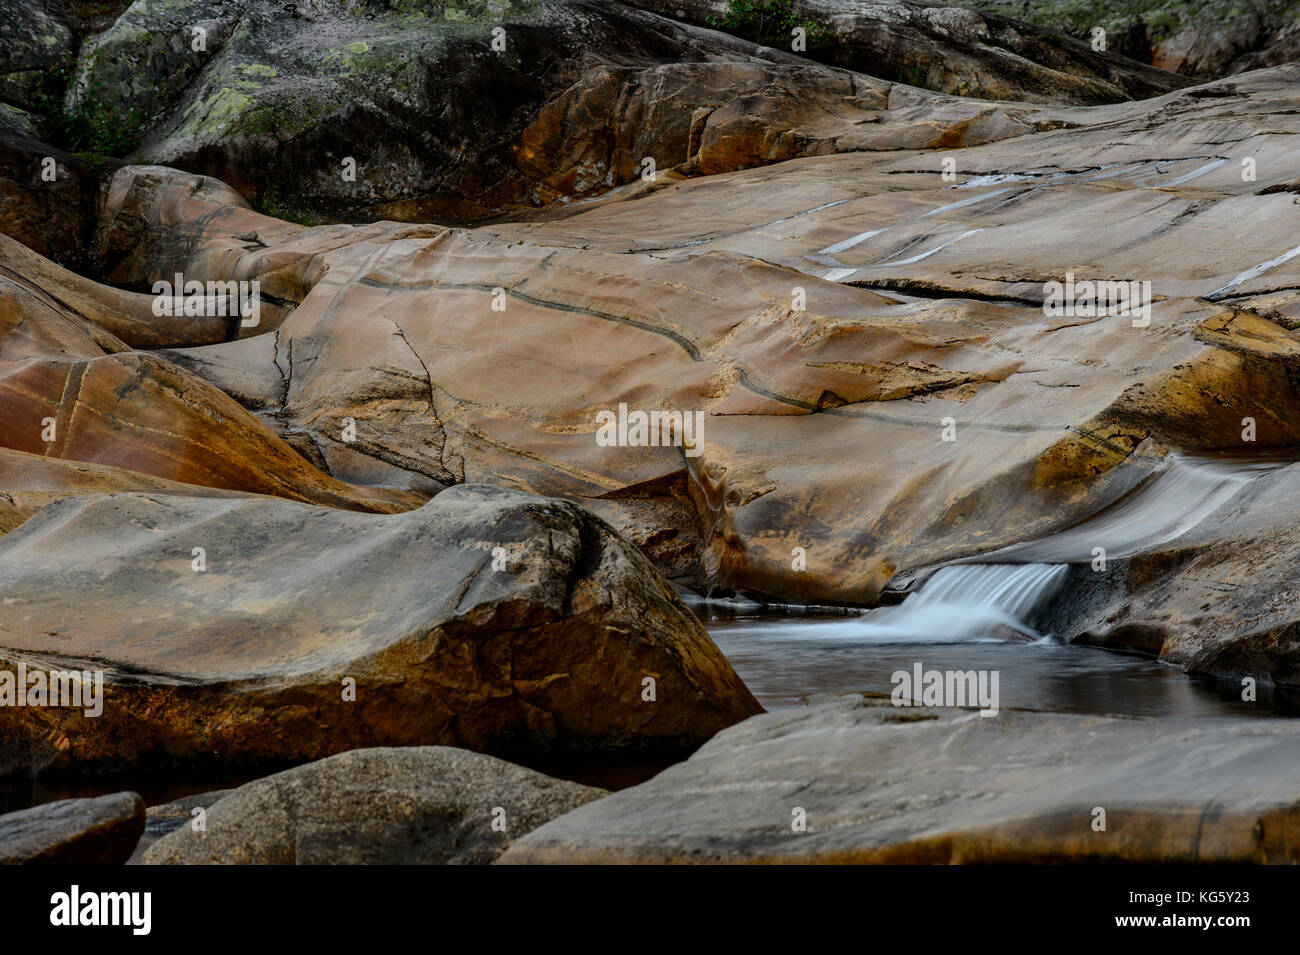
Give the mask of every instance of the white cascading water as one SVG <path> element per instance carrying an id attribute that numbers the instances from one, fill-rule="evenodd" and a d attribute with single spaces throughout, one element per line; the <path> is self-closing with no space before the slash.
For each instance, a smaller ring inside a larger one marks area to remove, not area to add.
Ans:
<path id="1" fill-rule="evenodd" d="M 1220 458 L 1171 454 L 1160 472 L 1114 504 L 1079 525 L 1046 538 L 1005 548 L 981 558 L 999 563 L 960 563 L 942 567 L 899 605 L 869 611 L 855 627 L 857 633 L 887 641 L 910 642 L 994 639 L 1014 634 L 1032 638 L 1042 637 L 1027 623 L 1064 587 L 1070 564 L 1091 562 L 1096 547 L 1104 548 L 1107 559 L 1130 556 L 1180 537 L 1219 509 L 1249 483 L 1266 472 L 1292 463 L 1284 460 Z"/>
<path id="2" fill-rule="evenodd" d="M 1038 606 L 1055 595 L 1064 583 L 1069 571 L 1069 564 L 959 564 L 939 568 L 918 591 L 908 595 L 901 605 L 869 611 L 864 617 L 865 635 L 891 641 L 908 642 L 996 639 L 1011 633 L 1039 637 L 1025 622 Z"/>

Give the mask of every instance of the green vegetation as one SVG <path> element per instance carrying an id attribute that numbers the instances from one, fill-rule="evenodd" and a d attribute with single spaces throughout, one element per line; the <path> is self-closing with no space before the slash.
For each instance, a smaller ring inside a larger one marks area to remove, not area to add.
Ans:
<path id="1" fill-rule="evenodd" d="M 109 157 L 123 157 L 136 148 L 144 121 L 137 108 L 128 109 L 105 98 L 103 84 L 99 82 L 83 83 L 77 104 L 68 109 L 63 91 L 69 82 L 69 70 L 55 70 L 50 86 L 53 91 L 42 97 L 37 105 L 39 111 L 52 119 L 58 134 L 56 143 L 92 167 L 101 166 Z"/>
<path id="2" fill-rule="evenodd" d="M 919 88 L 927 88 L 925 82 L 925 75 L 920 66 L 913 65 L 909 70 L 901 71 L 895 81 L 911 86 Z"/>
<path id="3" fill-rule="evenodd" d="M 720 17 L 711 17 L 707 19 L 711 26 L 766 46 L 790 49 L 794 30 L 801 28 L 805 31 L 807 52 L 830 44 L 830 35 L 819 23 L 804 16 L 792 0 L 729 0 L 727 12 Z"/>
<path id="4" fill-rule="evenodd" d="M 260 195 L 253 204 L 256 211 L 275 218 L 307 226 L 318 225 L 322 220 L 318 215 L 301 204 L 298 197 L 285 196 L 276 186 L 271 186 Z"/>

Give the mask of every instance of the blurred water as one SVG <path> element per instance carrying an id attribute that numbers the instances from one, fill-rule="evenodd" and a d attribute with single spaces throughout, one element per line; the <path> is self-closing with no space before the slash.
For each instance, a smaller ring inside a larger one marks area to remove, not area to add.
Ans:
<path id="1" fill-rule="evenodd" d="M 1154 475 L 1109 507 L 1077 525 L 1059 533 L 980 556 L 979 561 L 955 563 L 939 568 L 899 605 L 870 612 L 858 625 L 860 637 L 918 642 L 953 641 L 984 637 L 1042 637 L 1030 624 L 1036 612 L 1050 604 L 1067 582 L 1070 563 L 1087 564 L 1100 555 L 1111 561 L 1167 543 L 1183 535 L 1228 503 L 1238 492 L 1262 475 L 1292 462 L 1274 457 L 1171 454 Z"/>
<path id="2" fill-rule="evenodd" d="M 1264 455 L 1198 455 L 1170 454 L 1157 472 L 1131 492 L 1081 524 L 1053 535 L 983 555 L 980 562 L 1027 563 L 1088 563 L 1097 547 L 1103 548 L 1110 559 L 1124 557 L 1165 544 L 1192 529 L 1230 501 L 1244 487 L 1266 473 L 1293 464 L 1295 459 Z"/>
<path id="3" fill-rule="evenodd" d="M 1259 686 L 1255 703 L 1242 702 L 1240 685 L 1188 678 L 1180 668 L 1146 658 L 1064 643 L 1050 638 L 1009 641 L 988 636 L 958 637 L 937 634 L 913 637 L 890 636 L 866 620 L 841 615 L 747 611 L 732 613 L 716 608 L 698 610 L 711 635 L 760 702 L 769 709 L 794 706 L 817 694 L 853 692 L 890 693 L 891 674 L 920 662 L 926 670 L 999 670 L 1000 706 L 1075 713 L 1162 716 L 1240 717 L 1300 716 L 1300 692 Z"/>
<path id="4" fill-rule="evenodd" d="M 938 569 L 899 605 L 846 615 L 769 612 L 754 604 L 695 603 L 716 642 L 757 697 L 769 708 L 795 705 L 812 695 L 842 692 L 891 692 L 890 675 L 920 663 L 927 670 L 999 670 L 1001 706 L 1081 713 L 1211 717 L 1300 715 L 1300 693 L 1258 687 L 1256 702 L 1242 701 L 1240 685 L 1189 679 L 1181 669 L 1144 658 L 1069 644 L 1037 631 L 1028 623 L 1057 597 L 1068 580 L 1070 563 L 1089 563 L 1102 547 L 1108 560 L 1128 556 L 1174 540 L 1217 512 L 1248 484 L 1268 472 L 1294 463 L 1293 457 L 1171 454 L 1154 475 L 1105 510 L 1062 532 Z"/>
<path id="5" fill-rule="evenodd" d="M 1069 573 L 1068 564 L 959 564 L 941 568 L 928 579 L 918 592 L 911 594 L 898 606 L 880 608 L 855 621 L 849 629 L 857 635 L 885 640 L 894 639 L 910 642 L 947 642 L 1017 634 L 1036 638 L 1041 636 L 1026 623 L 1035 609 L 1059 592 Z"/>

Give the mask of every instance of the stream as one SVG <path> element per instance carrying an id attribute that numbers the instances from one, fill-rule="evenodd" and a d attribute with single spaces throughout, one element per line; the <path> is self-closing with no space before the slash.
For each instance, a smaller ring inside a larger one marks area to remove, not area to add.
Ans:
<path id="1" fill-rule="evenodd" d="M 860 612 L 830 614 L 775 610 L 744 601 L 692 601 L 715 641 L 762 704 L 770 709 L 798 705 L 815 695 L 849 692 L 890 693 L 893 674 L 921 664 L 924 669 L 999 672 L 1001 706 L 1073 713 L 1215 717 L 1300 715 L 1300 692 L 1259 685 L 1255 702 L 1242 701 L 1240 685 L 1188 678 L 1181 668 L 1143 657 L 1072 644 L 1033 626 L 1068 584 L 1070 564 L 1088 564 L 1102 548 L 1108 561 L 1142 552 L 1180 537 L 1228 504 L 1241 490 L 1264 474 L 1295 462 L 1291 457 L 1170 454 L 1157 471 L 1124 496 L 1089 519 L 1056 534 L 941 567 L 913 587 L 901 604 Z"/>

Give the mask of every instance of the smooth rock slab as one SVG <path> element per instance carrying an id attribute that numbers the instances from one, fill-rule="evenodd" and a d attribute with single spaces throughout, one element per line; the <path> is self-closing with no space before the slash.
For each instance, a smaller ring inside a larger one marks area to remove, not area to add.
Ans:
<path id="1" fill-rule="evenodd" d="M 603 790 L 558 780 L 494 758 L 446 746 L 355 750 L 249 783 L 209 807 L 203 833 L 185 825 L 162 838 L 144 854 L 143 864 L 485 864 L 495 859 L 513 838 L 605 794 Z"/>
<path id="2" fill-rule="evenodd" d="M 122 864 L 128 859 L 144 831 L 146 810 L 143 800 L 136 793 L 122 792 L 95 798 L 64 800 L 48 803 L 0 816 L 0 864 L 53 865 L 71 865 Z"/>
<path id="3" fill-rule="evenodd" d="M 616 197 L 573 209 L 567 218 L 421 233 L 389 224 L 280 232 L 211 181 L 138 166 L 119 171 L 107 201 L 103 245 L 132 250 L 111 273 L 126 284 L 151 278 L 148 268 L 247 277 L 274 270 L 285 288 L 307 289 L 270 348 L 243 341 L 169 352 L 172 360 L 324 449 L 338 447 L 345 418 L 358 426 L 351 450 L 446 484 L 488 482 L 590 502 L 686 586 L 799 600 L 874 604 L 895 575 L 1046 535 L 1094 515 L 1151 473 L 1168 452 L 1241 448 L 1242 418 L 1256 418 L 1259 448 L 1300 445 L 1300 406 L 1290 383 L 1300 364 L 1300 340 L 1286 327 L 1297 321 L 1300 257 L 1291 257 L 1300 208 L 1281 188 L 1295 178 L 1300 148 L 1296 68 L 1282 67 L 1149 102 L 1060 111 L 1076 126 L 960 150 L 957 182 L 944 182 L 934 154 L 824 155 L 672 183 L 633 200 Z M 1070 270 L 1100 280 L 1151 281 L 1154 318 L 1142 329 L 1121 315 L 1093 321 L 1043 314 L 1044 287 Z M 630 408 L 704 412 L 702 453 L 691 459 L 672 447 L 602 448 L 595 439 L 597 414 L 626 402 Z M 715 113 L 700 129 L 700 157 L 709 156 L 709 131 L 734 128 Z M 903 106 L 858 130 L 899 131 Z M 1258 157 L 1258 182 L 1242 182 L 1240 158 Z M 493 288 L 506 289 L 507 311 L 493 311 Z M 807 292 L 806 311 L 792 308 L 792 288 Z M 956 422 L 957 440 L 941 440 L 944 419 Z M 1197 143 L 1228 141 L 1216 159 Z"/>
<path id="4" fill-rule="evenodd" d="M 102 716 L 85 718 L 83 708 L 0 706 L 0 775 L 52 768 L 75 770 L 313 759 L 364 746 L 449 744 L 506 754 L 689 748 L 760 708 L 706 632 L 642 555 L 594 516 L 569 503 L 486 486 L 459 486 L 404 515 L 368 515 L 263 498 L 192 498 L 144 494 L 94 495 L 58 500 L 0 539 L 0 668 L 106 670 Z M 654 703 L 643 700 L 646 678 L 654 679 Z M 194 548 L 203 548 L 204 571 L 194 570 Z"/>
<path id="5" fill-rule="evenodd" d="M 990 862 L 1295 863 L 1300 857 L 1300 739 L 1291 720 L 1122 719 L 1005 710 L 990 719 L 968 710 L 904 709 L 852 696 L 802 710 L 761 715 L 718 735 L 690 758 L 650 780 L 555 820 L 513 844 L 502 863 L 986 863 Z M 1106 831 L 1092 830 L 1095 807 L 1106 810 Z M 791 829 L 796 809 L 806 812 L 806 832 Z"/>

